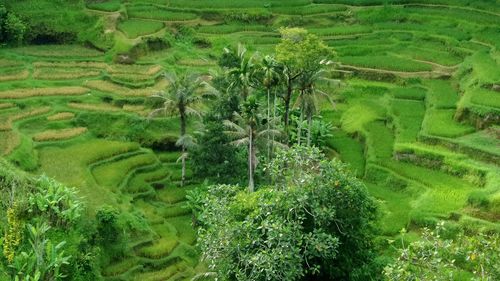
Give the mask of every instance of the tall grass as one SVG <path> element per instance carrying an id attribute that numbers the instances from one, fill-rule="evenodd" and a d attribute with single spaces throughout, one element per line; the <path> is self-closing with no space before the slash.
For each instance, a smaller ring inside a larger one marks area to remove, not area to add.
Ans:
<path id="1" fill-rule="evenodd" d="M 83 127 L 78 127 L 74 128 L 70 128 L 58 130 L 49 130 L 35 134 L 32 139 L 35 141 L 41 142 L 46 141 L 54 141 L 67 139 L 75 137 L 87 132 L 87 128 Z"/>
<path id="2" fill-rule="evenodd" d="M 18 89 L 5 91 L 0 91 L 0 98 L 7 99 L 20 99 L 32 97 L 62 96 L 71 96 L 82 95 L 88 93 L 89 89 L 77 86 L 65 86 L 67 87 L 47 88 Z"/>

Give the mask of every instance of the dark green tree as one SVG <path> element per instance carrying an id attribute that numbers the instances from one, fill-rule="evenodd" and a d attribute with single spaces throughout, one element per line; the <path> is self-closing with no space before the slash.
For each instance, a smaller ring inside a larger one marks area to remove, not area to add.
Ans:
<path id="1" fill-rule="evenodd" d="M 371 274 L 377 274 L 367 270 L 372 260 L 372 224 L 375 218 L 376 210 L 375 204 L 362 183 L 347 171 L 345 166 L 336 160 L 327 161 L 317 148 L 295 147 L 277 153 L 276 158 L 267 166 L 274 181 L 273 185 L 259 188 L 256 192 L 250 193 L 237 186 L 220 185 L 209 187 L 206 197 L 202 202 L 201 225 L 198 242 L 212 275 L 216 275 L 221 280 L 350 280 L 369 280 Z"/>
<path id="2" fill-rule="evenodd" d="M 198 144 L 190 153 L 193 164 L 193 170 L 195 175 L 201 179 L 208 179 L 214 183 L 224 183 L 228 184 L 241 183 L 245 176 L 246 151 L 239 151 L 236 147 L 229 145 L 230 139 L 224 132 L 226 129 L 223 124 L 224 120 L 233 120 L 233 113 L 239 111 L 240 96 L 236 93 L 227 91 L 227 84 L 222 76 L 215 76 L 212 82 L 215 88 L 219 90 L 220 94 L 216 97 L 207 113 L 203 117 L 203 125 L 198 137 Z"/>

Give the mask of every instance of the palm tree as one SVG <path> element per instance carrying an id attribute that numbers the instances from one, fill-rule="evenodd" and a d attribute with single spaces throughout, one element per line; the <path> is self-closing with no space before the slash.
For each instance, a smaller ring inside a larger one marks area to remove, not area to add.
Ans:
<path id="1" fill-rule="evenodd" d="M 285 131 L 287 138 L 287 144 L 289 140 L 289 132 L 290 106 L 294 89 L 294 84 L 299 77 L 302 73 L 302 71 L 296 71 L 291 67 L 283 64 L 283 70 L 282 74 L 286 87 L 286 91 L 282 97 L 283 99 L 285 112 L 284 113 L 284 121 Z"/>
<path id="2" fill-rule="evenodd" d="M 261 80 L 262 86 L 266 89 L 267 93 L 267 120 L 269 121 L 271 120 L 270 113 L 271 104 L 270 99 L 271 101 L 270 94 L 272 89 L 276 84 L 279 79 L 278 68 L 278 64 L 272 56 L 265 56 L 262 60 L 260 67 L 257 71 L 262 75 Z M 273 118 L 277 117 L 276 116 L 276 92 L 274 95 L 274 101 Z M 270 149 L 272 144 L 268 139 L 268 147 L 267 151 L 268 159 L 270 159 Z M 271 122 L 267 122 L 267 128 L 269 131 Z"/>
<path id="3" fill-rule="evenodd" d="M 201 113 L 196 109 L 196 105 L 200 102 L 204 95 L 216 93 L 211 87 L 197 75 L 185 75 L 185 74 L 178 77 L 175 75 L 165 75 L 165 79 L 169 80 L 169 85 L 167 90 L 153 95 L 153 97 L 162 99 L 164 101 L 162 107 L 151 112 L 149 116 L 152 117 L 174 115 L 178 114 L 180 118 L 180 136 L 175 145 L 181 146 L 182 152 L 180 159 L 182 162 L 181 186 L 184 186 L 186 166 L 186 159 L 188 155 L 186 150 L 194 145 L 194 141 L 192 137 L 186 134 L 187 121 L 188 117 L 193 115 L 201 118 Z"/>
<path id="4" fill-rule="evenodd" d="M 237 146 L 248 145 L 248 188 L 249 192 L 253 192 L 255 188 L 254 185 L 254 175 L 257 164 L 258 145 L 269 140 L 268 136 L 276 136 L 280 135 L 280 131 L 273 129 L 267 129 L 262 122 L 262 117 L 258 110 L 259 106 L 254 96 L 250 96 L 245 104 L 244 102 L 242 115 L 234 112 L 235 122 L 226 119 L 223 124 L 229 129 L 226 133 L 236 140 L 230 143 Z M 282 145 L 275 141 L 271 141 L 276 145 Z"/>
<path id="5" fill-rule="evenodd" d="M 307 120 L 308 127 L 307 132 L 307 146 L 310 146 L 311 140 L 311 135 L 312 119 L 317 110 L 318 96 L 322 96 L 326 98 L 329 102 L 333 104 L 328 94 L 316 88 L 316 82 L 321 79 L 324 72 L 323 66 L 331 65 L 332 61 L 323 60 L 319 63 L 319 67 L 311 71 L 307 71 L 303 72 L 299 79 L 299 87 L 300 93 L 297 102 L 300 102 L 301 106 L 301 111 L 300 120 L 298 126 L 298 144 L 301 145 L 301 132 L 304 114 L 306 116 Z"/>
<path id="6" fill-rule="evenodd" d="M 253 84 L 253 76 L 255 68 L 253 61 L 254 60 L 254 56 L 247 58 L 246 55 L 247 50 L 243 45 L 239 44 L 238 47 L 237 56 L 240 62 L 239 66 L 233 68 L 228 71 L 227 76 L 230 82 L 229 89 L 237 89 L 241 90 L 241 94 L 243 99 L 245 101 L 250 93 L 250 90 Z"/>

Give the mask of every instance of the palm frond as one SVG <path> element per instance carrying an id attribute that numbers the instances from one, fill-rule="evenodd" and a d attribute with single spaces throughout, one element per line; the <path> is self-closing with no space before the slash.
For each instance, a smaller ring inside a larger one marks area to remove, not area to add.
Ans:
<path id="1" fill-rule="evenodd" d="M 151 111 L 153 112 L 150 112 L 148 116 L 149 118 L 153 118 L 163 115 L 165 118 L 167 115 L 167 109 L 163 107 L 158 109 Z"/>
<path id="2" fill-rule="evenodd" d="M 246 130 L 244 128 L 237 124 L 229 120 L 224 120 L 223 123 L 224 126 L 234 132 L 237 132 L 242 134 L 246 134 Z"/>
<path id="3" fill-rule="evenodd" d="M 217 273 L 215 272 L 206 272 L 204 273 L 200 273 L 194 276 L 191 280 L 192 281 L 199 281 L 212 280 L 216 278 L 217 277 Z"/>
<path id="4" fill-rule="evenodd" d="M 247 137 L 240 139 L 230 142 L 230 144 L 235 146 L 248 145 L 249 141 L 249 138 Z"/>
<path id="5" fill-rule="evenodd" d="M 196 116 L 196 117 L 201 118 L 202 116 L 201 112 L 189 106 L 186 106 L 185 108 L 185 112 L 187 115 Z"/>

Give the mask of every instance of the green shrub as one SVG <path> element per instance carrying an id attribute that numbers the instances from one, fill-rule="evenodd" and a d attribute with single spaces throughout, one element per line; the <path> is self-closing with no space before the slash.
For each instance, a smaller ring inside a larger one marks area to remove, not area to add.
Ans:
<path id="1" fill-rule="evenodd" d="M 486 192 L 482 191 L 475 191 L 471 193 L 470 193 L 467 199 L 467 203 L 472 206 L 474 207 L 483 208 L 488 208 L 490 205 L 490 196 L 491 195 Z"/>

